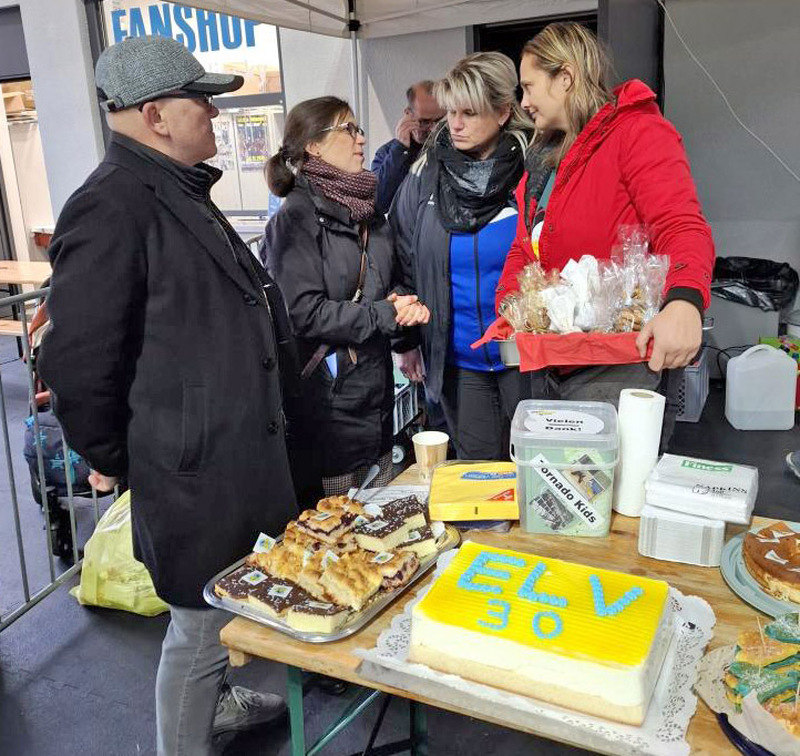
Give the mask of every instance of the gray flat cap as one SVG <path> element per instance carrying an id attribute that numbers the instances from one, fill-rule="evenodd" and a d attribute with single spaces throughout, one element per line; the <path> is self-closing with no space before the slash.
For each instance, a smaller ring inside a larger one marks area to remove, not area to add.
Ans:
<path id="1" fill-rule="evenodd" d="M 95 72 L 96 87 L 102 92 L 102 106 L 109 111 L 121 110 L 159 97 L 167 93 L 180 90 L 214 95 L 234 91 L 243 85 L 243 77 L 235 75 L 207 73 L 201 64 L 182 44 L 171 38 L 159 36 L 130 37 L 104 50 L 97 62 Z"/>

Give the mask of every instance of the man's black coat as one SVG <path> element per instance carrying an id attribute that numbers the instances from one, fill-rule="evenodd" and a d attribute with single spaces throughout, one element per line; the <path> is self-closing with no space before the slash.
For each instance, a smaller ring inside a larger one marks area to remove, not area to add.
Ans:
<path id="1" fill-rule="evenodd" d="M 248 552 L 261 531 L 276 536 L 296 511 L 286 451 L 276 331 L 266 297 L 206 215 L 172 174 L 116 137 L 102 163 L 68 201 L 60 215 L 50 249 L 54 270 L 48 304 L 52 325 L 42 347 L 38 370 L 55 397 L 55 410 L 71 446 L 102 474 L 127 477 L 131 488 L 135 554 L 150 570 L 158 595 L 172 605 L 203 607 L 202 585 L 217 572 Z"/>

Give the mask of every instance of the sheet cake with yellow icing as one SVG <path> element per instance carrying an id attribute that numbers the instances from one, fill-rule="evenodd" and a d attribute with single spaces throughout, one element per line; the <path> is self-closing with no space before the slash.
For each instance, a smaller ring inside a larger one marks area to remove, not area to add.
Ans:
<path id="1" fill-rule="evenodd" d="M 484 546 L 468 541 L 413 610 L 409 661 L 604 718 L 635 725 L 642 723 L 675 629 L 665 582 L 524 553 Z"/>

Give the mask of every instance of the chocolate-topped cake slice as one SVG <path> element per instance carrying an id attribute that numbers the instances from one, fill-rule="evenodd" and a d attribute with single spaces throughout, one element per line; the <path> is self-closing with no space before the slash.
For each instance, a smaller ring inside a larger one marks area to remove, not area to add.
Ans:
<path id="1" fill-rule="evenodd" d="M 349 615 L 348 608 L 329 602 L 323 602 L 312 599 L 308 599 L 290 607 L 285 620 L 293 629 L 303 632 L 332 633 L 342 625 Z"/>
<path id="2" fill-rule="evenodd" d="M 232 572 L 215 583 L 214 588 L 215 594 L 220 597 L 241 601 L 246 601 L 249 594 L 254 587 L 267 578 L 266 574 L 250 566 L 243 566 Z"/>
<path id="3" fill-rule="evenodd" d="M 436 541 L 430 526 L 426 525 L 423 527 L 410 530 L 407 539 L 398 547 L 400 551 L 414 552 L 418 558 L 422 559 L 430 555 L 435 554 L 437 550 Z"/>
<path id="4" fill-rule="evenodd" d="M 410 529 L 422 528 L 427 525 L 426 508 L 418 499 L 417 496 L 413 496 L 406 497 L 388 502 L 381 507 L 383 519 L 390 518 L 395 518 L 402 519 Z"/>
<path id="5" fill-rule="evenodd" d="M 251 590 L 248 596 L 248 602 L 256 608 L 270 616 L 277 618 L 283 615 L 293 605 L 308 599 L 308 594 L 299 586 L 288 580 L 278 579 L 267 577 L 267 579 L 261 582 Z"/>
<path id="6" fill-rule="evenodd" d="M 396 517 L 388 517 L 384 515 L 374 521 L 363 524 L 353 530 L 359 547 L 368 551 L 377 552 L 384 552 L 393 550 L 408 538 L 409 527 L 403 519 Z"/>
<path id="7" fill-rule="evenodd" d="M 353 512 L 338 511 L 334 512 L 320 512 L 316 510 L 305 510 L 297 520 L 297 529 L 319 541 L 329 544 L 334 544 L 353 528 L 353 524 L 359 515 Z"/>

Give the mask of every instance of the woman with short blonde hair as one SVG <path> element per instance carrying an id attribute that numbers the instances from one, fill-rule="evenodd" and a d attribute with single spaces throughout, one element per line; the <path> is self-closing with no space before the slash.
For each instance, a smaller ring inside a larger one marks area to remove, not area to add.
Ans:
<path id="1" fill-rule="evenodd" d="M 520 66 L 522 105 L 537 126 L 537 139 L 526 157 L 526 174 L 516 191 L 519 214 L 517 232 L 497 289 L 497 304 L 518 287 L 518 275 L 527 264 L 538 260 L 546 270 L 562 269 L 567 262 L 586 254 L 608 260 L 622 226 L 644 226 L 648 229 L 651 252 L 671 257 L 662 311 L 642 329 L 636 341 L 643 363 L 582 369 L 548 379 L 549 397 L 617 402 L 621 388 L 663 389 L 669 394 L 680 385 L 680 373 L 662 374 L 662 369 L 681 369 L 695 357 L 701 345 L 703 309 L 709 304 L 711 278 L 715 254 L 711 231 L 702 213 L 679 133 L 659 112 L 655 95 L 642 81 L 629 80 L 612 91 L 608 83 L 608 57 L 590 30 L 574 22 L 551 23 L 524 46 Z M 668 399 L 664 440 L 671 434 L 677 405 Z M 644 356 L 652 339 L 652 355 L 645 365 Z M 544 385 L 537 376 L 535 385 Z"/>
<path id="2" fill-rule="evenodd" d="M 460 459 L 502 459 L 508 457 L 508 428 L 523 386 L 518 372 L 505 370 L 495 345 L 473 351 L 471 347 L 494 318 L 493 295 L 516 227 L 516 209 L 512 193 L 523 172 L 524 154 L 534 134 L 531 122 L 516 101 L 517 74 L 512 60 L 499 52 L 479 52 L 464 58 L 434 86 L 434 95 L 446 112 L 446 119 L 430 137 L 426 149 L 399 190 L 389 216 L 397 240 L 398 256 L 412 273 L 413 287 L 432 312 L 431 322 L 420 329 L 428 399 L 441 402 Z M 400 357 L 400 368 L 413 377 L 421 373 L 420 352 L 413 348 Z"/>

